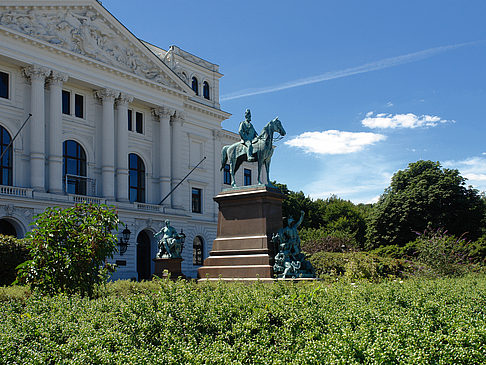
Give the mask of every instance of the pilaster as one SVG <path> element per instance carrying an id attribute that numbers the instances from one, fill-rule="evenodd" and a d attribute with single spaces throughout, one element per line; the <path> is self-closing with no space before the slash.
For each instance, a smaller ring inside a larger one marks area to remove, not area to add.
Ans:
<path id="1" fill-rule="evenodd" d="M 48 160 L 49 182 L 49 192 L 61 194 L 62 192 L 62 108 L 62 84 L 68 80 L 68 75 L 57 71 L 53 71 L 49 80 L 50 101 L 48 126 L 49 138 L 49 154 Z"/>
<path id="2" fill-rule="evenodd" d="M 133 96 L 122 93 L 121 92 L 116 102 L 117 108 L 117 149 L 116 156 L 117 154 L 116 169 L 117 191 L 117 201 L 127 202 L 129 200 L 128 183 L 128 104 L 133 101 Z"/>
<path id="3" fill-rule="evenodd" d="M 109 200 L 114 200 L 115 198 L 114 190 L 115 180 L 115 153 L 114 144 L 115 136 L 114 113 L 114 101 L 119 96 L 120 92 L 108 88 L 95 91 L 95 96 L 102 101 L 102 144 L 101 148 L 102 158 L 102 196 Z"/>
<path id="4" fill-rule="evenodd" d="M 174 109 L 164 107 L 153 109 L 153 114 L 160 120 L 159 139 L 159 146 L 160 150 L 159 155 L 159 166 L 160 173 L 159 177 L 160 195 L 160 200 L 164 199 L 171 190 L 171 183 L 172 173 L 171 169 L 172 163 L 172 148 L 171 129 L 170 120 L 175 111 Z M 172 206 L 172 198 L 170 195 L 164 202 L 163 206 Z"/>
<path id="5" fill-rule="evenodd" d="M 182 156 L 183 154 L 181 150 L 183 141 L 182 132 L 182 128 L 185 118 L 184 114 L 180 111 L 176 111 L 171 121 L 172 129 L 172 150 L 171 154 L 172 160 L 171 172 L 172 170 L 171 187 L 173 190 L 182 179 L 183 175 Z M 183 209 L 184 205 L 183 192 L 181 185 L 172 193 L 172 207 L 178 209 Z"/>
<path id="6" fill-rule="evenodd" d="M 50 70 L 44 67 L 36 65 L 32 65 L 23 70 L 24 74 L 31 81 L 31 108 L 30 112 L 32 116 L 30 123 L 30 173 L 31 187 L 36 191 L 45 191 L 46 180 L 45 177 L 45 152 L 46 148 L 45 133 L 45 110 L 44 106 L 45 100 L 45 95 L 44 88 L 46 77 L 50 74 Z"/>

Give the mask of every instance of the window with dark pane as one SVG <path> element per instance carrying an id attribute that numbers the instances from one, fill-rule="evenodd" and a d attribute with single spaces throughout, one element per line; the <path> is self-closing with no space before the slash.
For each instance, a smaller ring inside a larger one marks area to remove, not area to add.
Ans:
<path id="1" fill-rule="evenodd" d="M 231 183 L 230 165 L 228 164 L 227 163 L 224 167 L 224 184 L 230 185 Z"/>
<path id="2" fill-rule="evenodd" d="M 133 111 L 130 109 L 128 109 L 128 130 L 131 131 L 133 130 Z"/>
<path id="3" fill-rule="evenodd" d="M 142 159 L 138 155 L 134 154 L 129 154 L 129 198 L 130 202 L 138 202 L 145 203 L 145 167 Z"/>
<path id="4" fill-rule="evenodd" d="M 198 86 L 198 81 L 196 77 L 193 77 L 192 80 L 192 87 L 193 91 L 197 94 L 195 95 L 199 95 Z"/>
<path id="5" fill-rule="evenodd" d="M 196 236 L 193 241 L 193 265 L 202 265 L 203 263 L 203 241 L 202 237 L 198 236 Z"/>
<path id="6" fill-rule="evenodd" d="M 192 188 L 192 212 L 195 213 L 201 213 L 202 199 L 202 190 L 198 188 Z"/>
<path id="7" fill-rule="evenodd" d="M 143 132 L 143 113 L 139 112 L 136 112 L 136 132 L 142 134 Z"/>
<path id="8" fill-rule="evenodd" d="M 63 143 L 63 178 L 66 192 L 71 194 L 86 195 L 87 191 L 86 168 L 87 168 L 86 155 L 85 151 L 78 142 L 72 140 L 68 140 Z"/>
<path id="9" fill-rule="evenodd" d="M 84 118 L 84 98 L 82 95 L 76 94 L 75 95 L 75 116 L 79 118 Z"/>
<path id="10" fill-rule="evenodd" d="M 62 93 L 62 113 L 68 115 L 72 114 L 71 113 L 70 102 L 70 92 L 65 90 L 63 90 Z"/>
<path id="11" fill-rule="evenodd" d="M 12 173 L 13 169 L 13 165 L 12 161 L 13 155 L 13 150 L 11 145 L 3 156 L 0 162 L 0 171 L 1 169 L 0 178 L 0 185 L 13 185 L 12 179 L 13 175 Z M 0 125 L 0 153 L 4 153 L 8 146 L 11 141 L 11 137 L 7 130 Z"/>
<path id="12" fill-rule="evenodd" d="M 210 91 L 208 82 L 204 82 L 203 85 L 203 96 L 204 98 L 209 100 L 210 98 Z"/>
<path id="13" fill-rule="evenodd" d="M 9 74 L 4 72 L 0 72 L 0 97 L 8 99 L 9 97 Z"/>
<path id="14" fill-rule="evenodd" d="M 252 171 L 249 169 L 244 169 L 244 185 L 247 186 L 252 185 Z"/>

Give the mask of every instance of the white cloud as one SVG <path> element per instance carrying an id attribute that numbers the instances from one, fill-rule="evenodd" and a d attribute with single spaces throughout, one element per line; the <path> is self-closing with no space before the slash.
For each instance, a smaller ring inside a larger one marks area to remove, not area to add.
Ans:
<path id="1" fill-rule="evenodd" d="M 328 131 L 316 132 L 305 132 L 285 142 L 285 144 L 291 146 L 299 148 L 308 153 L 314 153 L 323 155 L 332 154 L 330 155 L 341 154 L 345 154 L 357 152 L 363 150 L 366 146 L 371 145 L 386 139 L 385 135 L 367 132 L 350 132 L 334 130 L 326 130 Z"/>
<path id="2" fill-rule="evenodd" d="M 471 46 L 479 43 L 482 41 L 475 41 L 465 43 L 442 46 L 432 48 L 399 56 L 387 58 L 358 66 L 335 71 L 327 72 L 321 75 L 317 75 L 302 79 L 295 80 L 272 86 L 256 89 L 247 89 L 220 96 L 221 101 L 231 100 L 256 95 L 270 93 L 278 91 L 307 85 L 354 75 L 383 69 L 409 63 L 428 58 L 441 53 L 467 46 Z"/>
<path id="3" fill-rule="evenodd" d="M 349 199 L 355 203 L 375 203 L 386 187 L 390 184 L 391 178 L 396 167 L 383 156 L 373 154 L 372 151 L 358 154 L 337 156 L 324 159 L 318 169 L 318 173 L 313 180 L 307 183 L 302 189 L 305 193 L 310 195 L 314 199 L 320 198 L 325 199 L 332 195 L 345 199 Z"/>
<path id="4" fill-rule="evenodd" d="M 471 157 L 463 160 L 453 161 L 455 160 L 445 161 L 442 166 L 449 168 L 458 169 L 461 175 L 467 179 L 467 185 L 471 185 L 478 189 L 482 191 L 486 191 L 486 158 L 482 153 L 482 157 Z"/>
<path id="5" fill-rule="evenodd" d="M 418 116 L 412 113 L 402 114 L 391 114 L 381 113 L 374 115 L 374 112 L 368 112 L 362 121 L 362 125 L 372 129 L 379 128 L 383 129 L 388 128 L 394 129 L 399 128 L 405 128 L 434 127 L 441 124 L 454 121 L 445 120 L 437 116 L 426 115 Z"/>
<path id="6" fill-rule="evenodd" d="M 385 105 L 388 107 L 392 107 L 395 105 L 390 101 Z"/>

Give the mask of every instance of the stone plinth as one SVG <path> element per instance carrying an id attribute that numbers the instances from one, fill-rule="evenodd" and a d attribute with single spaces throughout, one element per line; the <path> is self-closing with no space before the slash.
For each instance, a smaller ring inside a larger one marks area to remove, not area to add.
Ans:
<path id="1" fill-rule="evenodd" d="M 171 274 L 170 277 L 175 280 L 179 277 L 185 278 L 181 271 L 181 262 L 184 260 L 181 258 L 154 258 L 153 260 L 155 264 L 154 275 L 161 278 L 165 278 L 169 275 L 163 271 L 167 270 Z"/>
<path id="2" fill-rule="evenodd" d="M 273 259 L 276 253 L 271 241 L 272 235 L 282 227 L 282 202 L 285 197 L 279 190 L 265 186 L 253 186 L 225 190 L 213 198 L 219 206 L 217 237 L 214 241 L 210 255 L 204 262 L 204 266 L 198 269 L 198 278 L 273 278 Z"/>

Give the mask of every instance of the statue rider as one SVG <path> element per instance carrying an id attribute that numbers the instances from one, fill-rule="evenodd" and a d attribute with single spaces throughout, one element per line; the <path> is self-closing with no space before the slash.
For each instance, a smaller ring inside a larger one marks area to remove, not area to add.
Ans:
<path id="1" fill-rule="evenodd" d="M 242 140 L 242 142 L 247 148 L 247 162 L 254 162 L 256 158 L 252 157 L 253 153 L 252 141 L 258 136 L 251 122 L 251 113 L 249 109 L 246 109 L 245 114 L 245 120 L 240 123 L 239 130 L 239 134 Z"/>

